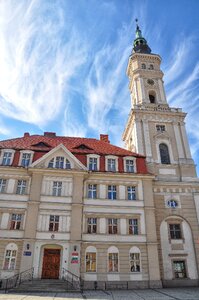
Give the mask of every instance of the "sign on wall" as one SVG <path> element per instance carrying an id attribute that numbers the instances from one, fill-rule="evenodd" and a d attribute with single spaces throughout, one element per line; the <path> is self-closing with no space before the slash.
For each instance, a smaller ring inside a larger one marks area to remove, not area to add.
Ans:
<path id="1" fill-rule="evenodd" d="M 79 262 L 78 256 L 78 252 L 72 252 L 71 264 L 78 264 Z"/>

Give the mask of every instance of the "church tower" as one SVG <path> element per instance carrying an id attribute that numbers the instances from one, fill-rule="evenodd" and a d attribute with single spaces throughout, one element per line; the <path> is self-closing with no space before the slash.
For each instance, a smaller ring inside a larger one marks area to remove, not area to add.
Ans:
<path id="1" fill-rule="evenodd" d="M 191 155 L 187 137 L 184 120 L 186 115 L 180 108 L 171 108 L 167 102 L 164 88 L 163 75 L 161 68 L 161 57 L 157 54 L 153 54 L 145 39 L 142 35 L 142 33 L 137 23 L 136 30 L 136 36 L 133 45 L 132 53 L 129 58 L 127 69 L 127 74 L 129 78 L 129 86 L 131 97 L 131 109 L 123 136 L 126 148 L 133 151 L 137 152 L 146 156 L 149 171 L 153 173 L 159 178 L 163 179 L 168 176 L 175 181 L 185 180 L 196 176 L 195 167 Z"/>

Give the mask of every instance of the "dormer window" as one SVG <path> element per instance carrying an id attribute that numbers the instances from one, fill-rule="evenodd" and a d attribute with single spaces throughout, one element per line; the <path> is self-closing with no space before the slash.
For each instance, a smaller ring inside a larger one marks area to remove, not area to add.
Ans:
<path id="1" fill-rule="evenodd" d="M 108 159 L 108 171 L 110 171 L 115 172 L 116 170 L 116 160 L 114 159 Z"/>
<path id="2" fill-rule="evenodd" d="M 29 153 L 23 153 L 22 155 L 22 159 L 21 164 L 24 168 L 25 167 L 29 166 L 30 162 L 31 154 Z"/>
<path id="3" fill-rule="evenodd" d="M 12 153 L 10 152 L 4 152 L 2 163 L 2 165 L 5 165 L 3 166 L 7 165 L 11 165 L 11 163 Z"/>
<path id="4" fill-rule="evenodd" d="M 135 173 L 136 171 L 136 161 L 134 157 L 124 157 L 124 172 L 131 173 Z"/>
<path id="5" fill-rule="evenodd" d="M 71 165 L 69 160 L 61 156 L 57 156 L 57 157 L 51 159 L 48 165 L 48 168 L 66 169 L 71 169 Z"/>
<path id="6" fill-rule="evenodd" d="M 0 161 L 1 159 L 0 164 L 2 164 L 4 166 L 8 166 L 12 165 L 13 158 L 14 156 L 15 150 L 9 149 L 3 149 L 1 154 Z"/>
<path id="7" fill-rule="evenodd" d="M 87 155 L 87 166 L 90 172 L 91 171 L 98 171 L 99 169 L 99 160 L 100 156 L 95 154 L 91 154 Z"/>
<path id="8" fill-rule="evenodd" d="M 97 171 L 97 158 L 91 157 L 89 159 L 89 170 L 92 171 Z"/>

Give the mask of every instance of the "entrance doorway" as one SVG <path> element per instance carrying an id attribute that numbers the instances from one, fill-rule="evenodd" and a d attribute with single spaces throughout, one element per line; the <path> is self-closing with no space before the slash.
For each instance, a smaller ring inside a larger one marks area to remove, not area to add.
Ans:
<path id="1" fill-rule="evenodd" d="M 42 279 L 59 279 L 60 263 L 60 249 L 44 249 L 43 263 L 42 268 Z"/>

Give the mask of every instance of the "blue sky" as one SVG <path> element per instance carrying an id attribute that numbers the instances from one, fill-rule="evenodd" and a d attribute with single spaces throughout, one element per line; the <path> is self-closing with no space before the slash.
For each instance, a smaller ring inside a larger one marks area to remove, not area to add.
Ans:
<path id="1" fill-rule="evenodd" d="M 193 156 L 197 165 L 199 165 L 199 123 L 197 119 L 199 112 L 199 0 L 138 0 L 72 0 L 0 0 L 0 139 L 22 136 L 26 131 L 32 134 L 41 134 L 45 131 L 54 131 L 59 135 L 94 137 L 98 138 L 100 133 L 109 133 L 111 143 L 122 146 L 121 138 L 130 108 L 130 98 L 126 73 L 128 58 L 131 53 L 135 30 L 135 18 L 138 18 L 142 32 L 153 52 L 162 55 L 162 69 L 165 74 L 164 78 L 167 97 L 169 104 L 174 107 L 181 107 L 188 114 L 186 118 L 186 126 Z"/>

